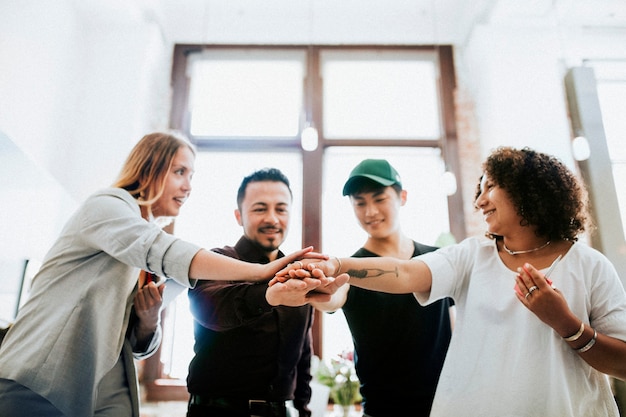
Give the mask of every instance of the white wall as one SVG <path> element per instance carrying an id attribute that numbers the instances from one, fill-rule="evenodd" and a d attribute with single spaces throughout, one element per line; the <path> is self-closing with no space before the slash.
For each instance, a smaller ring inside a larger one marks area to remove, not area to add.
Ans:
<path id="1" fill-rule="evenodd" d="M 612 32 L 567 28 L 551 25 L 539 25 L 522 30 L 516 25 L 491 24 L 476 26 L 466 46 L 458 50 L 457 73 L 461 83 L 469 89 L 474 100 L 479 128 L 482 154 L 486 155 L 493 148 L 500 145 L 527 146 L 556 155 L 574 169 L 574 163 L 570 146 L 571 132 L 563 79 L 569 67 L 583 65 L 583 60 L 592 58 L 611 59 L 626 59 L 626 30 Z"/>
<path id="2" fill-rule="evenodd" d="M 569 148 L 570 135 L 564 91 L 562 68 L 559 58 L 558 42 L 548 30 L 538 30 L 530 34 L 504 27 L 478 26 L 474 32 L 467 49 L 461 52 L 464 59 L 458 67 L 464 69 L 467 73 L 463 81 L 471 91 L 475 101 L 481 139 L 481 150 L 484 156 L 493 148 L 500 145 L 527 146 L 559 156 L 572 166 L 572 160 Z"/>
<path id="3" fill-rule="evenodd" d="M 0 3 L 0 150 L 0 161 L 12 160 L 0 166 L 2 217 L 0 221 L 0 259 L 42 258 L 76 205 L 96 189 L 110 185 L 114 180 L 129 150 L 142 135 L 168 126 L 170 92 L 171 48 L 150 16 L 142 14 L 130 4 L 115 6 L 115 2 L 99 2 L 60 0 L 53 2 L 43 2 L 36 0 L 5 0 Z"/>
<path id="4" fill-rule="evenodd" d="M 0 55 L 2 62 L 2 76 L 0 80 L 0 128 L 21 148 L 48 171 L 79 201 L 97 188 L 112 183 L 129 149 L 146 132 L 167 127 L 169 112 L 169 84 L 171 47 L 162 36 L 159 27 L 140 13 L 133 13 L 133 7 L 111 10 L 104 5 L 99 9 L 89 2 L 62 0 L 51 2 L 32 0 L 7 0 L 0 3 Z"/>

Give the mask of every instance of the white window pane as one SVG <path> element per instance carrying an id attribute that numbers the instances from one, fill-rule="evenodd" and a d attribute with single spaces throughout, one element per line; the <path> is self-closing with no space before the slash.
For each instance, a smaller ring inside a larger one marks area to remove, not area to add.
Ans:
<path id="1" fill-rule="evenodd" d="M 437 85 L 438 75 L 435 63 L 428 55 L 414 52 L 397 52 L 379 53 L 357 52 L 352 53 L 329 51 L 322 53 L 324 136 L 329 139 L 351 138 L 356 139 L 431 139 L 440 137 L 440 124 Z"/>
<path id="2" fill-rule="evenodd" d="M 407 204 L 400 209 L 400 219 L 403 232 L 414 240 L 425 244 L 434 245 L 441 234 L 449 232 L 449 224 L 447 198 L 440 181 L 445 170 L 439 149 L 429 148 L 334 147 L 330 147 L 326 152 L 324 158 L 324 167 L 322 209 L 322 250 L 326 253 L 342 257 L 350 256 L 365 243 L 367 236 L 360 226 L 347 196 L 342 196 L 343 185 L 348 178 L 350 172 L 358 163 L 367 158 L 386 159 L 394 166 L 401 176 L 403 188 L 407 190 Z M 351 337 L 343 314 L 323 314 L 323 340 L 322 355 L 332 355 L 353 347 Z"/>
<path id="3" fill-rule="evenodd" d="M 15 320 L 19 302 L 25 265 L 25 260 L 21 259 L 17 260 L 0 259 L 0 266 L 2 273 L 0 276 L 0 327 L 5 327 L 11 322 Z"/>
<path id="4" fill-rule="evenodd" d="M 237 222 L 233 211 L 237 208 L 236 199 L 237 191 L 243 178 L 258 169 L 269 167 L 278 168 L 288 177 L 294 198 L 291 213 L 289 233 L 281 249 L 286 254 L 302 248 L 302 162 L 300 153 L 256 152 L 252 153 L 234 152 L 199 152 L 196 158 L 195 165 L 196 172 L 192 182 L 192 194 L 182 209 L 175 225 L 175 234 L 186 240 L 196 243 L 207 249 L 229 245 L 234 245 L 243 234 L 243 229 Z M 193 356 L 193 319 L 189 310 L 186 290 L 175 301 L 175 312 L 169 312 L 165 325 L 162 360 L 167 374 L 175 378 L 186 378 L 189 364 Z M 175 328 L 176 338 L 172 337 Z"/>
<path id="5" fill-rule="evenodd" d="M 626 162 L 626 148 L 623 143 L 626 143 L 626 112 L 626 72 L 624 82 L 602 82 L 598 84 L 598 93 L 602 114 L 603 123 L 610 154 L 611 160 Z"/>
<path id="6" fill-rule="evenodd" d="M 617 191 L 617 196 L 620 213 L 623 229 L 624 236 L 626 236 L 626 162 L 622 162 L 621 164 L 613 164 L 613 172 L 614 180 Z"/>
<path id="7" fill-rule="evenodd" d="M 589 60 L 586 64 L 594 69 L 594 73 L 597 80 L 602 82 L 611 81 L 624 81 L 626 72 L 626 60 Z"/>
<path id="8" fill-rule="evenodd" d="M 190 108 L 190 131 L 193 136 L 264 136 L 293 137 L 298 135 L 303 98 L 304 58 L 302 53 L 266 53 L 262 56 L 244 51 L 219 51 L 214 53 L 205 53 L 191 60 Z"/>
<path id="9" fill-rule="evenodd" d="M 593 67 L 597 83 L 598 97 L 602 114 L 602 119 L 606 137 L 606 141 L 612 165 L 612 169 L 623 230 L 626 236 L 626 149 L 624 145 L 626 141 L 626 119 L 624 115 L 626 111 L 626 61 L 593 61 L 589 64 Z"/>

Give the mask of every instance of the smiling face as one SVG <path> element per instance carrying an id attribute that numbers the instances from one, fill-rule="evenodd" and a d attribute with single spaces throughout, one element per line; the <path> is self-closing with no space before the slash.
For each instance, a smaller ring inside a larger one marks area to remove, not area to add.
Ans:
<path id="1" fill-rule="evenodd" d="M 402 190 L 399 194 L 392 186 L 387 186 L 374 191 L 357 193 L 350 195 L 350 200 L 352 204 L 355 215 L 364 231 L 373 238 L 378 239 L 383 239 L 400 229 L 399 209 L 406 203 L 406 191 Z"/>
<path id="2" fill-rule="evenodd" d="M 497 185 L 485 174 L 481 179 L 480 188 L 480 192 L 477 197 L 475 204 L 481 210 L 484 219 L 487 224 L 489 233 L 500 236 L 504 236 L 508 234 L 512 227 L 520 227 L 520 223 L 522 219 L 517 213 L 517 211 L 508 193 L 502 188 Z"/>
<path id="3" fill-rule="evenodd" d="M 195 154 L 186 146 L 181 146 L 176 153 L 174 157 L 170 168 L 164 179 L 164 186 L 162 195 L 152 204 L 151 210 L 154 217 L 169 216 L 177 216 L 182 206 L 191 193 L 191 180 L 194 173 Z"/>
<path id="4" fill-rule="evenodd" d="M 270 260 L 274 259 L 279 247 L 285 239 L 288 231 L 292 198 L 288 186 L 281 181 L 254 181 L 247 184 L 240 209 L 235 210 L 235 215 L 239 224 L 243 227 L 245 236 L 258 245 L 267 253 Z"/>

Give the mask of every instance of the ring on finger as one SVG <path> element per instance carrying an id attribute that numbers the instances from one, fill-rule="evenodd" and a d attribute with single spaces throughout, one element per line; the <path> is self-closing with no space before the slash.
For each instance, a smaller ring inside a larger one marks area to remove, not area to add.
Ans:
<path id="1" fill-rule="evenodd" d="M 295 263 L 299 264 L 299 265 L 298 269 L 302 269 L 304 268 L 304 264 L 300 261 L 295 261 L 294 264 L 297 264 Z"/>
<path id="2" fill-rule="evenodd" d="M 529 288 L 529 294 L 530 294 L 534 291 L 538 289 L 539 288 L 535 285 L 533 285 L 533 286 Z"/>

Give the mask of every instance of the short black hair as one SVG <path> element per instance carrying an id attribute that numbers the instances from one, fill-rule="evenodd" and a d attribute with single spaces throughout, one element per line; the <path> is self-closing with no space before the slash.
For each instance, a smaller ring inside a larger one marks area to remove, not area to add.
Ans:
<path id="1" fill-rule="evenodd" d="M 238 190 L 237 197 L 237 205 L 239 209 L 241 209 L 241 205 L 245 197 L 246 188 L 250 182 L 261 182 L 265 181 L 276 182 L 281 182 L 286 185 L 292 198 L 293 196 L 288 178 L 277 168 L 265 168 L 257 170 L 243 179 Z"/>

